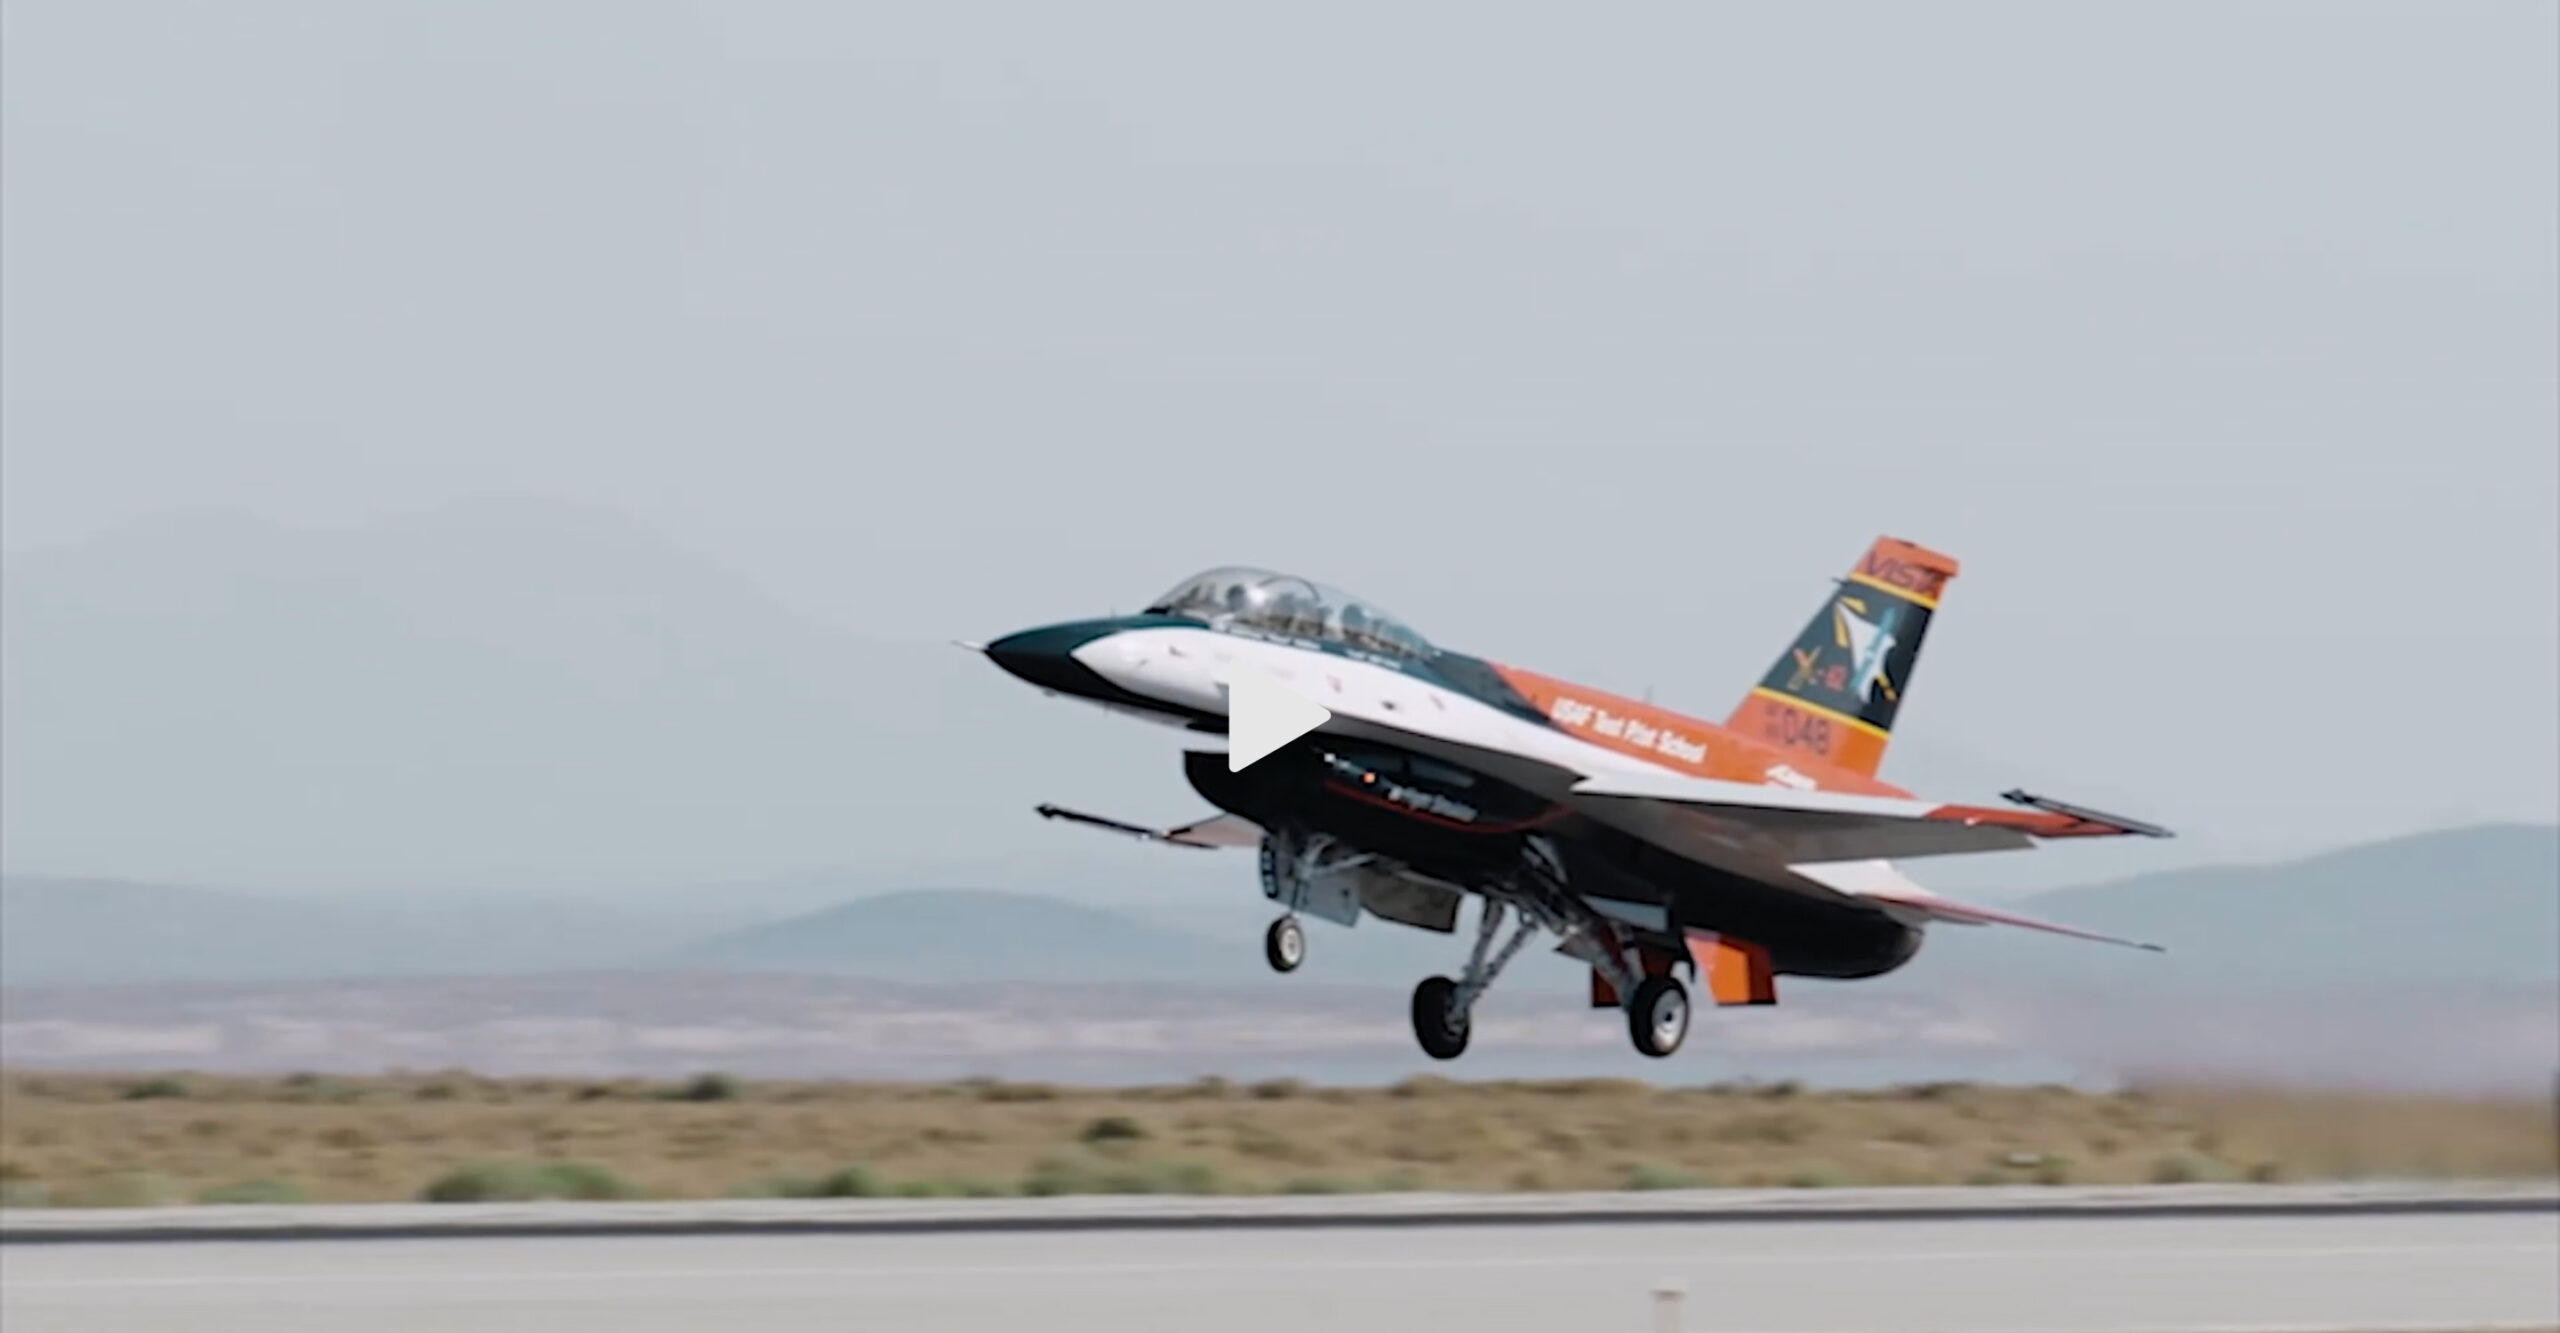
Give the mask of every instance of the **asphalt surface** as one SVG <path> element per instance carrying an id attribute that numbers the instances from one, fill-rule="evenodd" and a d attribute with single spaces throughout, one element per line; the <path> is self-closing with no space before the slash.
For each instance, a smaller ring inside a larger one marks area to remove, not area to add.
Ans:
<path id="1" fill-rule="evenodd" d="M 2292 1184 L 1934 1187 L 1526 1193 L 1393 1192 L 1360 1196 L 1098 1196 L 953 1200 L 883 1199 L 743 1199 L 606 1202 L 549 1201 L 464 1204 L 207 1205 L 140 1208 L 0 1210 L 0 1245 L 109 1241 L 283 1240 L 778 1234 L 1166 1229 L 1511 1226 L 1547 1223 L 1682 1223 L 1814 1220 L 1835 1221 L 2042 1220 L 2090 1216 L 2321 1216 L 2341 1214 L 2560 1213 L 2560 1180 L 2459 1182 L 2385 1181 Z"/>
<path id="2" fill-rule="evenodd" d="M 397 1333 L 459 1329 L 588 1333 L 1020 1330 L 1066 1333 L 1466 1330 L 1470 1333 L 1631 1333 L 1652 1327 L 1652 1291 L 1667 1278 L 1685 1285 L 1682 1328 L 1706 1333 L 1871 1330 L 1875 1333 L 2063 1333 L 2560 1327 L 2560 1213 L 1798 1221 L 888 1234 L 609 1236 L 10 1245 L 0 1248 L 0 1325 L 10 1332 Z"/>

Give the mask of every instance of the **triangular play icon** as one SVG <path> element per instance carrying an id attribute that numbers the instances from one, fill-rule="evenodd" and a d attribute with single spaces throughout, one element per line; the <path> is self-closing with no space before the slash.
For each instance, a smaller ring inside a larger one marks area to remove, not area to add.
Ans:
<path id="1" fill-rule="evenodd" d="M 1228 684 L 1228 755 L 1230 772 L 1237 772 L 1329 721 L 1331 713 L 1254 667 L 1234 662 Z"/>

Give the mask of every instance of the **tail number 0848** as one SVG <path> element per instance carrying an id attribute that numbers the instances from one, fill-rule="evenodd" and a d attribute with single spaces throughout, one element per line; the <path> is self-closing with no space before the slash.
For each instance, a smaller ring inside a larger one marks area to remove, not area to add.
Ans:
<path id="1" fill-rule="evenodd" d="M 1831 752 L 1832 729 L 1830 720 L 1787 708 L 1772 708 L 1766 711 L 1764 729 L 1769 738 L 1784 746 L 1826 756 Z"/>

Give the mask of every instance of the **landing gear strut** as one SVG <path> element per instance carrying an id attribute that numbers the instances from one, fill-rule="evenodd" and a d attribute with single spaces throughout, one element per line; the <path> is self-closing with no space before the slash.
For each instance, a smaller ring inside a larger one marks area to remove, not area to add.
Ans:
<path id="1" fill-rule="evenodd" d="M 1266 959 L 1275 972 L 1286 973 L 1296 970 L 1304 961 L 1307 945 L 1303 928 L 1296 915 L 1287 915 L 1273 921 L 1266 933 L 1265 945 Z"/>
<path id="2" fill-rule="evenodd" d="M 1412 1003 L 1412 1018 L 1417 1039 L 1425 1053 L 1438 1060 L 1453 1059 L 1464 1051 L 1470 1034 L 1472 1007 L 1537 928 L 1536 919 L 1524 912 L 1510 939 L 1495 953 L 1492 947 L 1504 921 L 1505 909 L 1500 901 L 1487 897 L 1476 943 L 1462 977 L 1454 981 L 1441 975 L 1427 978 L 1416 987 Z"/>

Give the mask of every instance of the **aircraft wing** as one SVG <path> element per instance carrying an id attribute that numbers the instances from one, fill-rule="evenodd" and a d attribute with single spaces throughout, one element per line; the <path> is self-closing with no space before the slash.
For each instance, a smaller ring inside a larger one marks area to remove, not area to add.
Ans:
<path id="1" fill-rule="evenodd" d="M 1167 829 L 1160 829 L 1123 822 L 1043 803 L 1036 811 L 1045 818 L 1063 819 L 1121 833 L 1144 840 L 1196 848 L 1251 847 L 1259 845 L 1264 831 L 1257 825 L 1233 814 L 1225 814 Z"/>
<path id="2" fill-rule="evenodd" d="M 1890 860 L 2024 848 L 2041 839 L 2096 836 L 2169 836 L 2166 829 L 2014 791 L 2004 795 L 2017 809 L 1955 805 L 1913 799 L 1811 791 L 1689 777 L 1675 773 L 1626 772 L 1587 776 L 1570 786 L 1569 802 L 1620 827 L 1635 825 L 1675 846 L 1708 847 L 1780 864 Z"/>

